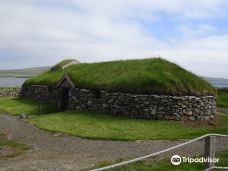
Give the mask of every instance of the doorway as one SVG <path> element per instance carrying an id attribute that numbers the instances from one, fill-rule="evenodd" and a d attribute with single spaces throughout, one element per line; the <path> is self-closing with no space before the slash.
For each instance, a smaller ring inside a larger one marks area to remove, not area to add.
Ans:
<path id="1" fill-rule="evenodd" d="M 62 92 L 61 105 L 61 111 L 63 111 L 67 109 L 68 108 L 69 96 L 69 92 L 70 88 L 63 88 Z"/>

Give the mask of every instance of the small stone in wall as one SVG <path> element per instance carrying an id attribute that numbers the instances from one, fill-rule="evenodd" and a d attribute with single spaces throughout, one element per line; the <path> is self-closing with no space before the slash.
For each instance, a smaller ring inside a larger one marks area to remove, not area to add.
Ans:
<path id="1" fill-rule="evenodd" d="M 176 115 L 176 119 L 178 122 L 181 118 L 181 116 L 180 115 Z"/>
<path id="2" fill-rule="evenodd" d="M 156 113 L 156 109 L 152 109 L 151 112 L 152 115 L 155 115 Z"/>
<path id="3" fill-rule="evenodd" d="M 189 116 L 191 116 L 193 114 L 192 111 L 188 110 L 187 109 L 184 113 Z"/>
<path id="4" fill-rule="evenodd" d="M 189 119 L 191 121 L 195 121 L 195 117 L 194 116 L 190 116 Z"/>

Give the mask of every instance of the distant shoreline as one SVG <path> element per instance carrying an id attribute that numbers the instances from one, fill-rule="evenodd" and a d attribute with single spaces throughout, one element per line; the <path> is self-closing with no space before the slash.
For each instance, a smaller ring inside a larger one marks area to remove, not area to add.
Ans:
<path id="1" fill-rule="evenodd" d="M 33 76 L 0 76 L 0 78 L 31 78 Z"/>
<path id="2" fill-rule="evenodd" d="M 49 69 L 51 67 L 45 66 L 43 67 L 28 68 L 20 69 L 4 70 L 0 70 L 0 78 L 30 78 L 35 76 Z"/>
<path id="3" fill-rule="evenodd" d="M 218 89 L 228 87 L 228 80 L 226 79 L 222 79 L 214 78 L 216 79 L 209 78 L 211 79 L 203 78 L 206 80 L 213 86 Z M 14 79 L 12 78 L 21 79 L 19 78 L 24 79 L 28 79 L 34 76 L 36 76 L 35 74 L 27 75 L 18 75 L 10 74 L 12 75 L 8 74 L 10 75 L 5 74 L 7 75 L 0 75 L 0 78 L 4 79 L 5 77 L 6 79 L 9 78 Z M 1 80 L 1 81 L 5 82 L 2 80 Z M 1 88 L 1 83 L 0 86 Z"/>

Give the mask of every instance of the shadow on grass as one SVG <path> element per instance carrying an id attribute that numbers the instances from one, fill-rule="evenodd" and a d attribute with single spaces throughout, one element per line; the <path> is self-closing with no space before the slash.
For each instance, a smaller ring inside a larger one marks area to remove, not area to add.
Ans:
<path id="1" fill-rule="evenodd" d="M 22 98 L 8 97 L 1 97 L 0 100 L 0 113 L 14 114 L 15 115 L 24 113 L 25 114 L 35 115 L 42 114 L 46 114 L 50 113 L 57 112 L 57 107 L 51 104 L 45 103 L 41 103 L 31 100 Z"/>

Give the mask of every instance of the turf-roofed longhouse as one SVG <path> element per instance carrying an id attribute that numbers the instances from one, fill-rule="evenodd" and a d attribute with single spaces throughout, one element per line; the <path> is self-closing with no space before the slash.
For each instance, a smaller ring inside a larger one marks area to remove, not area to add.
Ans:
<path id="1" fill-rule="evenodd" d="M 216 90 L 207 82 L 201 78 L 175 64 L 160 58 L 149 58 L 151 59 L 114 61 L 88 64 L 84 63 L 80 64 L 78 61 L 70 60 L 65 60 L 54 66 L 49 70 L 37 76 L 27 80 L 22 87 L 21 96 L 41 101 L 46 101 L 56 104 L 60 110 L 75 109 L 80 110 L 97 111 L 116 115 L 140 118 L 151 119 L 192 120 L 206 120 L 213 119 L 216 113 Z"/>

